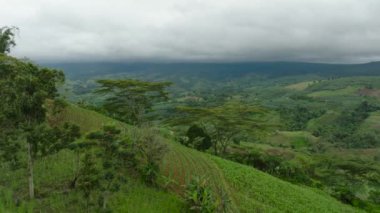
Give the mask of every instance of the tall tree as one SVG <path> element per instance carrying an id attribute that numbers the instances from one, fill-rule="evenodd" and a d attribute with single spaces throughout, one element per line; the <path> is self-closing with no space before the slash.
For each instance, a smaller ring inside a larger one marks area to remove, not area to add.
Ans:
<path id="1" fill-rule="evenodd" d="M 58 96 L 56 85 L 64 80 L 64 74 L 58 71 L 40 67 L 31 63 L 18 60 L 12 57 L 4 55 L 0 55 L 0 100 L 2 100 L 0 111 L 0 121 L 1 135 L 11 135 L 17 133 L 17 140 L 22 142 L 26 146 L 17 146 L 14 155 L 19 151 L 26 149 L 28 164 L 29 194 L 30 198 L 34 198 L 34 185 L 33 164 L 38 152 L 40 154 L 45 154 L 43 150 L 50 152 L 57 149 L 52 147 L 48 148 L 46 143 L 42 146 L 41 142 L 48 140 L 49 142 L 54 140 L 55 145 L 62 147 L 58 145 L 60 138 L 56 135 L 53 138 L 53 134 L 58 134 L 58 131 L 49 129 L 44 124 L 46 120 L 46 111 L 45 104 L 48 99 L 53 100 Z"/>
<path id="2" fill-rule="evenodd" d="M 122 172 L 126 169 L 126 163 L 131 160 L 134 160 L 130 152 L 131 143 L 128 139 L 121 136 L 121 131 L 114 126 L 104 126 L 101 131 L 92 132 L 86 136 L 87 143 L 90 143 L 96 152 L 97 156 L 101 159 L 102 168 L 100 169 L 98 174 L 93 174 L 93 176 L 97 175 L 99 177 L 92 179 L 93 183 L 97 182 L 100 187 L 101 193 L 100 199 L 103 210 L 107 209 L 107 202 L 112 193 L 118 191 L 120 186 L 120 182 L 124 180 L 125 173 Z M 85 176 L 84 177 L 80 177 L 79 182 L 80 186 L 90 178 Z M 86 196 L 88 188 L 83 188 Z M 87 169 L 91 168 L 90 165 Z"/>
<path id="3" fill-rule="evenodd" d="M 149 82 L 131 79 L 127 79 L 123 80 L 97 80 L 101 87 L 96 92 L 101 94 L 105 94 L 106 98 L 103 106 L 106 111 L 118 119 L 136 125 L 143 123 L 144 119 L 144 115 L 152 110 L 154 103 L 167 100 L 168 98 L 168 94 L 165 89 L 172 84 L 169 82 Z"/>
<path id="4" fill-rule="evenodd" d="M 177 110 L 179 113 L 178 118 L 173 120 L 174 124 L 184 125 L 194 123 L 200 123 L 211 138 L 214 154 L 223 154 L 226 152 L 227 148 L 232 141 L 233 137 L 240 133 L 245 132 L 252 133 L 254 130 L 263 129 L 267 127 L 261 116 L 265 113 L 265 110 L 257 106 L 249 105 L 245 104 L 240 101 L 230 101 L 220 106 L 204 108 L 182 107 L 178 107 Z"/>
<path id="5" fill-rule="evenodd" d="M 4 53 L 2 54 L 8 53 L 10 52 L 10 48 L 15 46 L 16 44 L 14 39 L 15 33 L 18 29 L 19 28 L 13 27 L 3 27 L 1 28 L 0 29 L 0 53 Z"/>

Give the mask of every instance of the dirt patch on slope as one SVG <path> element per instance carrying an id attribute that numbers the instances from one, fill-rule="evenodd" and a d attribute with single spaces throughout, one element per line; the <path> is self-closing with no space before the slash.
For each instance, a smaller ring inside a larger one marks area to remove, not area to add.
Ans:
<path id="1" fill-rule="evenodd" d="M 373 97 L 380 98 L 380 89 L 375 89 L 363 88 L 358 90 L 358 95 L 363 96 L 368 96 Z"/>

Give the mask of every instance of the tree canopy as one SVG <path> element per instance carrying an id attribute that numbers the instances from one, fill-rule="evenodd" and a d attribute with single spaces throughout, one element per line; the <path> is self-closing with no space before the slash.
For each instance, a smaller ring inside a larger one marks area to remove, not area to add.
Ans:
<path id="1" fill-rule="evenodd" d="M 192 123 L 199 123 L 203 126 L 207 133 L 211 137 L 214 149 L 214 153 L 216 154 L 220 152 L 224 153 L 226 150 L 233 137 L 244 132 L 251 133 L 258 129 L 265 129 L 267 125 L 266 125 L 261 116 L 265 113 L 265 110 L 257 106 L 252 105 L 248 105 L 240 101 L 229 101 L 220 106 L 212 107 L 187 107 L 185 106 L 177 108 L 178 113 L 177 117 L 170 122 L 180 125 Z"/>
<path id="2" fill-rule="evenodd" d="M 0 29 L 0 53 L 4 53 L 2 54 L 8 53 L 10 52 L 10 48 L 15 46 L 16 44 L 14 39 L 15 33 L 18 29 L 19 28 L 13 27 L 3 27 L 1 28 Z"/>
<path id="3" fill-rule="evenodd" d="M 168 93 L 165 89 L 173 83 L 169 82 L 150 82 L 131 79 L 126 79 L 122 80 L 98 80 L 100 87 L 95 93 L 105 94 L 106 98 L 103 106 L 106 111 L 121 120 L 133 124 L 141 124 L 146 113 L 151 111 L 154 103 L 167 100 L 168 98 Z"/>
<path id="4" fill-rule="evenodd" d="M 70 142 L 79 136 L 79 129 L 69 126 L 65 126 L 62 132 L 58 129 L 52 129 L 46 125 L 46 110 L 45 105 L 47 100 L 53 100 L 59 95 L 56 87 L 58 83 L 63 82 L 64 76 L 62 72 L 55 70 L 40 67 L 29 62 L 25 62 L 5 55 L 0 54 L 0 98 L 2 101 L 0 111 L 0 136 L 6 139 L 4 143 L 0 143 L 2 152 L 12 152 L 8 154 L 6 159 L 16 162 L 19 152 L 27 153 L 28 165 L 29 193 L 30 199 L 34 198 L 33 163 L 36 157 L 40 155 L 45 155 L 56 152 L 63 147 L 66 143 Z M 22 146 L 23 142 L 27 145 Z M 28 150 L 24 150 L 26 146 Z"/>

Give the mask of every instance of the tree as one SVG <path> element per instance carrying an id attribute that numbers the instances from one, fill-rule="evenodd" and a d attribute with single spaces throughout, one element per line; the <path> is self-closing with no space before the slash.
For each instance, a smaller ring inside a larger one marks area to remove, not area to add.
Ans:
<path id="1" fill-rule="evenodd" d="M 90 177 L 94 170 L 89 159 L 85 159 L 85 167 L 87 163 L 87 168 L 84 168 L 84 176 L 79 178 L 79 185 L 85 186 L 82 188 L 86 196 L 92 190 L 92 186 L 86 186 L 86 181 L 91 180 L 91 184 L 99 183 L 99 189 L 102 191 L 100 199 L 102 208 L 107 210 L 107 201 L 112 192 L 118 191 L 120 186 L 120 182 L 125 181 L 124 176 L 126 176 L 122 172 L 125 167 L 125 162 L 130 159 L 125 158 L 130 156 L 128 151 L 130 143 L 130 141 L 121 137 L 121 131 L 114 126 L 110 125 L 106 125 L 101 131 L 92 132 L 86 136 L 87 142 L 91 144 L 95 151 L 97 156 L 100 158 L 102 166 L 97 177 Z"/>
<path id="2" fill-rule="evenodd" d="M 202 151 L 209 149 L 212 145 L 211 139 L 209 135 L 206 133 L 204 129 L 199 126 L 195 124 L 188 129 L 186 135 L 188 138 L 188 143 L 192 145 L 195 149 Z"/>
<path id="3" fill-rule="evenodd" d="M 286 129 L 290 131 L 295 131 L 304 130 L 306 127 L 308 122 L 312 119 L 317 118 L 321 116 L 325 113 L 325 110 L 320 110 L 322 109 L 316 110 L 310 109 L 304 106 L 302 106 L 296 105 L 298 106 L 287 108 L 280 108 L 280 110 L 279 110 L 282 121 L 285 125 Z"/>
<path id="4" fill-rule="evenodd" d="M 105 94 L 106 98 L 103 107 L 109 114 L 118 119 L 134 125 L 139 125 L 143 123 L 144 115 L 152 110 L 154 103 L 168 99 L 168 94 L 164 89 L 171 85 L 171 82 L 149 82 L 131 79 L 127 79 L 123 80 L 98 80 L 100 87 L 95 93 Z"/>
<path id="5" fill-rule="evenodd" d="M 85 199 L 86 201 L 86 205 L 87 211 L 90 204 L 91 196 L 92 192 L 96 190 L 100 185 L 99 170 L 96 166 L 95 156 L 91 153 L 86 153 L 82 161 L 83 165 L 78 173 L 82 174 L 78 177 L 77 183 L 78 181 L 78 189 L 82 191 Z"/>
<path id="6" fill-rule="evenodd" d="M 211 138 L 212 145 L 214 150 L 214 154 L 225 154 L 229 145 L 232 141 L 233 137 L 240 133 L 245 131 L 251 133 L 258 129 L 262 130 L 267 127 L 261 116 L 265 113 L 265 110 L 257 106 L 249 105 L 245 104 L 240 101 L 230 101 L 220 106 L 204 108 L 182 107 L 177 108 L 178 113 L 178 118 L 172 119 L 172 123 L 181 125 L 186 124 L 190 124 L 196 122 L 200 123 L 203 127 L 203 128 Z"/>
<path id="7" fill-rule="evenodd" d="M 0 53 L 1 53 L 5 54 L 10 52 L 10 48 L 15 46 L 16 44 L 14 39 L 15 33 L 18 29 L 19 28 L 13 27 L 4 27 L 0 28 Z"/>
<path id="8" fill-rule="evenodd" d="M 48 99 L 53 100 L 58 96 L 56 85 L 64 81 L 64 77 L 63 73 L 55 70 L 45 68 L 41 68 L 29 62 L 24 62 L 8 56 L 0 55 L 0 98 L 2 101 L 2 106 L 0 109 L 0 127 L 2 131 L 0 134 L 9 138 L 12 135 L 17 135 L 17 140 L 26 145 L 22 145 L 15 147 L 14 156 L 26 146 L 27 157 L 28 161 L 29 196 L 32 200 L 34 197 L 34 190 L 33 165 L 35 154 L 41 152 L 39 141 L 41 138 L 50 137 L 51 132 L 44 124 L 46 120 L 46 111 L 45 104 Z"/>
<path id="9" fill-rule="evenodd" d="M 165 154 L 167 150 L 167 145 L 163 143 L 160 137 L 158 137 L 156 132 L 152 129 L 144 127 L 137 132 L 133 138 L 135 144 L 137 156 L 136 156 L 139 162 L 138 168 L 143 179 L 148 185 L 155 186 L 157 185 L 157 180 L 159 173 L 160 169 L 159 165 Z"/>
<path id="10" fill-rule="evenodd" d="M 364 101 L 352 110 L 346 110 L 341 113 L 334 121 L 329 124 L 322 126 L 318 127 L 317 132 L 328 141 L 336 144 L 343 147 L 350 148 L 366 148 L 375 147 L 379 145 L 379 139 L 376 135 L 369 133 L 362 132 L 358 131 L 361 124 L 369 117 L 370 113 L 375 111 L 379 109 L 379 107 L 375 105 L 370 104 L 366 101 Z"/>

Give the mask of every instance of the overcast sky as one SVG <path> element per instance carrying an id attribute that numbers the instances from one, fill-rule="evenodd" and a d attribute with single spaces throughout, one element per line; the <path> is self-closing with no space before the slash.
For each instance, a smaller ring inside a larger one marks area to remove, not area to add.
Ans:
<path id="1" fill-rule="evenodd" d="M 38 61 L 207 61 L 301 61 L 343 63 L 354 63 L 380 60 L 380 0 L 148 0 L 0 0 L 0 26 L 9 25 L 20 27 L 20 31 L 17 40 L 18 45 L 13 51 L 12 55 L 29 58 Z"/>

